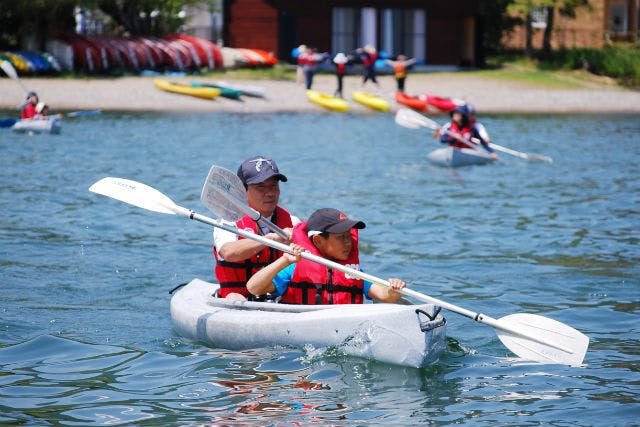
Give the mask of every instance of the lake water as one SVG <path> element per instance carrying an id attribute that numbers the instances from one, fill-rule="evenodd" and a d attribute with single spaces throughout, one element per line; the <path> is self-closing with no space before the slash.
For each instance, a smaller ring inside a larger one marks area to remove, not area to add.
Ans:
<path id="1" fill-rule="evenodd" d="M 527 162 L 503 153 L 498 164 L 448 170 L 428 165 L 425 155 L 438 146 L 426 130 L 407 130 L 396 125 L 391 114 L 351 115 L 323 114 L 312 115 L 152 114 L 111 113 L 66 120 L 61 135 L 17 135 L 5 129 L 0 133 L 0 265 L 0 425 L 83 426 L 110 425 L 168 426 L 173 425 L 486 425 L 622 426 L 640 424 L 640 231 L 640 117 L 634 116 L 586 115 L 572 116 L 494 116 L 482 118 L 497 144 L 553 157 L 556 163 Z M 87 191 L 90 184 L 108 175 L 129 178 L 157 188 L 180 205 L 210 215 L 198 200 L 203 182 L 212 163 L 235 171 L 241 160 L 256 153 L 273 157 L 290 181 L 282 184 L 281 204 L 303 218 L 319 207 L 337 207 L 368 224 L 361 234 L 362 264 L 368 273 L 384 278 L 401 277 L 415 290 L 496 318 L 517 312 L 536 313 L 573 326 L 592 339 L 583 367 L 523 363 L 515 359 L 490 328 L 448 311 L 448 348 L 436 365 L 418 370 L 347 357 L 334 350 L 274 348 L 234 351 L 212 348 L 180 338 L 171 328 L 168 290 L 195 277 L 213 281 L 210 227 L 186 219 L 149 212 Z"/>

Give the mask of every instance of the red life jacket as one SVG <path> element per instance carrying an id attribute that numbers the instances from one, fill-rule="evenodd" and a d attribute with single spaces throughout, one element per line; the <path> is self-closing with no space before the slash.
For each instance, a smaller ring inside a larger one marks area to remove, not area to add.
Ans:
<path id="1" fill-rule="evenodd" d="M 398 78 L 402 78 L 406 77 L 406 67 L 404 63 L 405 62 L 399 61 L 394 64 L 394 69 L 395 77 Z"/>
<path id="2" fill-rule="evenodd" d="M 364 282 L 360 279 L 348 277 L 342 272 L 303 258 L 296 263 L 292 280 L 282 298 L 282 303 L 315 305 L 320 304 L 362 304 Z M 293 232 L 292 241 L 299 244 L 314 255 L 322 256 L 307 235 L 306 221 L 297 225 Z M 359 269 L 358 243 L 358 229 L 351 229 L 352 249 L 346 261 L 337 261 L 343 265 L 349 266 L 355 269 Z"/>
<path id="3" fill-rule="evenodd" d="M 231 262 L 220 259 L 214 245 L 213 250 L 216 261 L 215 272 L 216 277 L 220 285 L 219 296 L 224 297 L 233 292 L 241 294 L 248 298 L 252 297 L 246 287 L 246 283 L 253 274 L 265 266 L 274 261 L 282 255 L 282 252 L 267 246 L 260 252 L 248 259 L 240 262 Z M 290 213 L 283 208 L 277 206 L 271 220 L 280 228 L 288 228 L 292 227 L 292 222 Z M 257 223 L 247 215 L 235 223 L 239 229 L 250 230 L 257 234 L 262 234 L 259 230 Z M 239 240 L 244 238 L 240 235 Z"/>
<path id="4" fill-rule="evenodd" d="M 27 103 L 29 104 L 26 104 L 21 113 L 21 118 L 22 120 L 27 119 L 31 119 L 35 117 L 37 113 L 36 108 L 32 103 Z"/>
<path id="5" fill-rule="evenodd" d="M 451 138 L 454 138 L 452 142 L 449 143 L 450 146 L 460 148 L 474 148 L 469 144 L 465 143 L 457 139 L 452 135 L 456 134 L 462 136 L 463 139 L 470 140 L 472 136 L 472 129 L 468 126 L 460 128 L 456 122 L 452 122 L 449 129 L 451 133 Z"/>
<path id="6" fill-rule="evenodd" d="M 346 64 L 336 64 L 336 74 L 339 75 L 344 75 L 346 72 Z"/>
<path id="7" fill-rule="evenodd" d="M 363 64 L 366 67 L 372 67 L 374 66 L 377 59 L 377 53 L 365 53 L 362 58 Z"/>

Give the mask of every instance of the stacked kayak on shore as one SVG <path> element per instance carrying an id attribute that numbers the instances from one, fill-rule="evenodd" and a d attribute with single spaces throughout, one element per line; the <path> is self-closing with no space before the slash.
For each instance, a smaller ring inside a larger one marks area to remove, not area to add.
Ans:
<path id="1" fill-rule="evenodd" d="M 385 112 L 389 110 L 389 105 L 387 101 L 381 97 L 367 92 L 357 91 L 353 91 L 352 96 L 353 100 L 361 104 L 376 110 L 383 111 Z"/>
<path id="2" fill-rule="evenodd" d="M 213 99 L 221 95 L 221 89 L 210 87 L 194 87 L 191 85 L 179 83 L 158 79 L 154 79 L 154 85 L 158 88 L 164 91 L 207 99 Z"/>
<path id="3" fill-rule="evenodd" d="M 307 90 L 306 92 L 308 99 L 312 102 L 330 110 L 334 111 L 343 112 L 347 112 L 349 109 L 348 103 L 344 99 L 337 97 L 332 96 L 325 93 L 320 92 L 312 90 Z"/>
<path id="4" fill-rule="evenodd" d="M 306 348 L 310 345 L 317 349 L 333 348 L 344 354 L 392 364 L 413 367 L 423 367 L 435 362 L 446 347 L 446 322 L 438 308 L 431 304 L 413 305 L 383 304 L 307 305 L 289 305 L 264 302 L 235 301 L 213 297 L 219 285 L 195 279 L 174 294 L 170 304 L 171 315 L 176 331 L 183 336 L 194 340 L 206 342 L 216 347 L 234 350 L 280 346 Z"/>
<path id="5" fill-rule="evenodd" d="M 450 112 L 458 106 L 465 104 L 465 101 L 461 99 L 440 97 L 426 93 L 418 96 L 411 96 L 403 92 L 395 92 L 395 98 L 397 103 L 416 110 L 438 112 Z"/>

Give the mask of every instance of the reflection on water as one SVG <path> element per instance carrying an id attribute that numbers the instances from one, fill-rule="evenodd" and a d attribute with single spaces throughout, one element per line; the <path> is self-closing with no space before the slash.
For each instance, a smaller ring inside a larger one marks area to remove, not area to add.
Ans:
<path id="1" fill-rule="evenodd" d="M 639 285 L 640 151 L 640 122 L 636 116 L 494 116 L 481 118 L 498 144 L 554 157 L 555 163 L 528 162 L 503 154 L 495 165 L 449 170 L 428 165 L 425 154 L 438 146 L 427 133 L 398 127 L 390 115 L 343 115 L 109 114 L 66 123 L 61 136 L 0 134 L 0 266 L 0 425 L 335 425 L 521 424 L 523 414 L 531 425 L 628 425 L 636 421 L 640 405 L 637 394 Z M 337 349 L 266 348 L 240 352 L 215 349 L 185 340 L 173 332 L 168 310 L 169 290 L 196 277 L 212 280 L 211 229 L 178 217 L 148 212 L 87 192 L 89 185 L 105 176 L 120 176 L 149 184 L 171 197 L 177 204 L 208 214 L 199 201 L 200 188 L 212 163 L 234 170 L 239 160 L 255 154 L 271 155 L 290 180 L 281 185 L 283 205 L 303 218 L 321 206 L 337 207 L 368 224 L 361 234 L 362 268 L 379 278 L 401 277 L 415 290 L 496 318 L 521 311 L 541 314 L 575 327 L 592 339 L 582 369 L 518 363 L 489 328 L 448 312 L 448 349 L 437 364 L 421 371 L 346 357 Z"/>

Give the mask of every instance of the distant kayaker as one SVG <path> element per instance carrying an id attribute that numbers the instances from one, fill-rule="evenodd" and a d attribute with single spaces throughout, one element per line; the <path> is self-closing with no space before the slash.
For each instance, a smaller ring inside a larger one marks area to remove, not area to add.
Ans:
<path id="1" fill-rule="evenodd" d="M 38 102 L 37 106 L 36 107 L 36 115 L 32 118 L 35 120 L 46 120 L 51 118 L 48 105 L 43 102 Z M 52 117 L 58 118 L 62 118 L 64 116 L 61 114 L 57 114 Z"/>
<path id="2" fill-rule="evenodd" d="M 27 95 L 26 99 L 20 108 L 21 110 L 21 120 L 29 119 L 33 119 L 37 114 L 36 107 L 39 101 L 36 92 L 30 91 Z"/>
<path id="3" fill-rule="evenodd" d="M 215 274 L 220 286 L 219 296 L 234 299 L 256 299 L 247 290 L 245 284 L 254 273 L 263 267 L 274 261 L 281 256 L 281 252 L 253 240 L 244 238 L 231 232 L 216 228 L 213 234 L 214 240 Z M 276 225 L 290 234 L 293 226 L 300 220 L 278 205 L 280 193 L 279 181 L 287 182 L 287 177 L 280 173 L 274 159 L 262 156 L 255 156 L 244 160 L 238 169 L 237 174 L 246 188 L 248 205 Z M 287 244 L 291 243 L 249 217 L 245 216 L 235 223 L 238 228 L 256 233 L 274 241 Z"/>
<path id="4" fill-rule="evenodd" d="M 458 148 L 476 148 L 479 144 L 490 154 L 492 158 L 498 158 L 493 149 L 489 146 L 488 142 L 483 139 L 476 129 L 472 129 L 468 106 L 465 104 L 457 107 L 450 112 L 452 121 L 434 132 L 434 137 L 439 138 L 441 143 L 446 144 Z"/>
<path id="5" fill-rule="evenodd" d="M 397 84 L 397 92 L 404 92 L 405 88 L 405 82 L 407 73 L 407 69 L 416 62 L 415 58 L 408 59 L 405 55 L 399 54 L 395 61 L 388 59 L 384 61 L 393 68 L 394 72 L 394 76 L 396 80 Z"/>
<path id="6" fill-rule="evenodd" d="M 337 209 L 324 208 L 315 211 L 308 220 L 294 227 L 291 247 L 296 255 L 286 253 L 281 257 L 252 276 L 247 283 L 248 290 L 255 295 L 269 293 L 281 297 L 281 302 L 295 304 L 360 304 L 364 302 L 364 297 L 382 302 L 395 303 L 401 298 L 401 290 L 406 284 L 399 279 L 388 279 L 392 287 L 386 287 L 379 284 L 373 284 L 351 276 L 339 271 L 301 257 L 302 251 L 307 251 L 315 255 L 323 257 L 356 270 L 360 270 L 358 250 L 358 230 L 365 228 L 365 223 L 348 217 Z"/>

